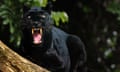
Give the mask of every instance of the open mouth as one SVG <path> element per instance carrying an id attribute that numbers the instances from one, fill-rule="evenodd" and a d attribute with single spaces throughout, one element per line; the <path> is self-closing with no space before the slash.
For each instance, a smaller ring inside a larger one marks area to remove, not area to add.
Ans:
<path id="1" fill-rule="evenodd" d="M 32 28 L 32 32 L 33 42 L 34 44 L 38 44 L 42 43 L 42 28 Z"/>

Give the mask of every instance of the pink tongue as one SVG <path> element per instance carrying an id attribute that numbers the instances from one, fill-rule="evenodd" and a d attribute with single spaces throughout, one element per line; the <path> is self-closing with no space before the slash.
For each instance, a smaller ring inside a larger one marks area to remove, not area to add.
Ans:
<path id="1" fill-rule="evenodd" d="M 34 44 L 38 44 L 42 42 L 41 39 L 42 35 L 41 37 L 41 34 L 38 33 L 34 34 L 33 33 L 33 38 L 34 42 L 33 40 Z"/>

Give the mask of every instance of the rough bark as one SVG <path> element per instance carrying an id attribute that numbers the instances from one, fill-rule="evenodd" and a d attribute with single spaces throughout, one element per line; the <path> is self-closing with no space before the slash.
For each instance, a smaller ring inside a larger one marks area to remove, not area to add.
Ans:
<path id="1" fill-rule="evenodd" d="M 18 54 L 12 50 L 3 43 L 0 41 L 0 72 L 50 72 L 48 70 L 39 66 L 35 64 L 34 64 L 28 60 L 22 57 Z"/>

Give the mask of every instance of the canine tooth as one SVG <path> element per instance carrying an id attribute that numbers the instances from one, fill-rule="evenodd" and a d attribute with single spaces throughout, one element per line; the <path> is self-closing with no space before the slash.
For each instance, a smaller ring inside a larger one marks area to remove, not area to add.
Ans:
<path id="1" fill-rule="evenodd" d="M 39 28 L 41 35 L 42 33 L 42 28 Z"/>
<path id="2" fill-rule="evenodd" d="M 32 35 L 34 33 L 34 29 L 32 27 Z"/>

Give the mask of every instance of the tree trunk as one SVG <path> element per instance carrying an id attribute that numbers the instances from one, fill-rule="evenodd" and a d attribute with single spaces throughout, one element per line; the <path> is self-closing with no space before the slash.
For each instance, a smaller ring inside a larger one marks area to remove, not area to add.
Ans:
<path id="1" fill-rule="evenodd" d="M 3 43 L 0 41 L 0 72 L 50 72 L 48 70 L 39 66 L 35 64 L 34 64 L 28 60 L 22 57 L 15 52 L 13 51 Z"/>

